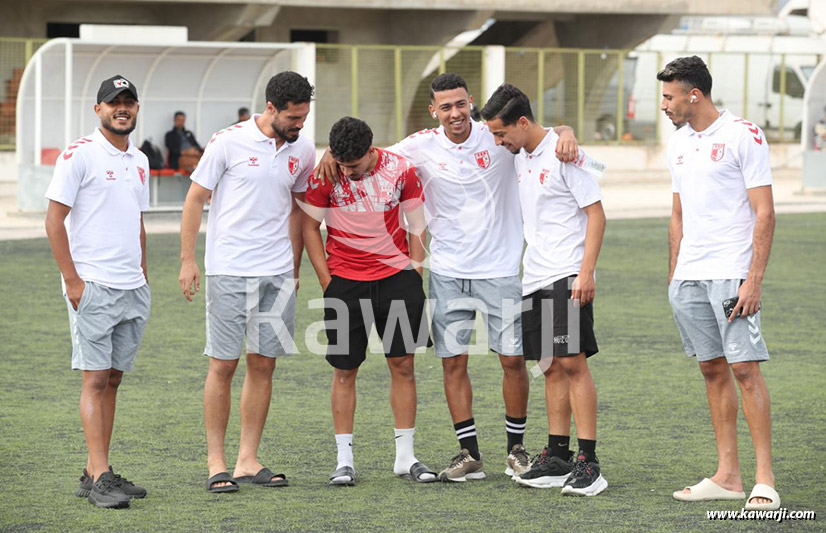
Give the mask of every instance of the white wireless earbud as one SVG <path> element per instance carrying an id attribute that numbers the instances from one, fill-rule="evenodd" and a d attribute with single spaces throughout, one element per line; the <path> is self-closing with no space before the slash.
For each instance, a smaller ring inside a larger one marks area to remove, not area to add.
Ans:
<path id="1" fill-rule="evenodd" d="M 432 116 L 435 120 L 437 118 L 437 114 L 434 112 L 433 111 Z"/>
<path id="2" fill-rule="evenodd" d="M 691 95 L 690 100 L 691 103 L 695 103 L 697 100 L 697 96 L 695 95 Z"/>

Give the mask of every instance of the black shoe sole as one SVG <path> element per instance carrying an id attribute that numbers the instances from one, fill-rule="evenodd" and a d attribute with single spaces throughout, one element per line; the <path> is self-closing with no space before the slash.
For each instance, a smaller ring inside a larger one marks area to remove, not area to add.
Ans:
<path id="1" fill-rule="evenodd" d="M 78 488 L 75 493 L 76 498 L 77 497 L 84 498 L 88 497 L 91 492 L 91 489 Z"/>
<path id="2" fill-rule="evenodd" d="M 116 509 L 127 508 L 131 505 L 129 499 L 125 500 L 103 502 L 95 500 L 91 495 L 87 498 L 89 502 L 99 508 Z"/>

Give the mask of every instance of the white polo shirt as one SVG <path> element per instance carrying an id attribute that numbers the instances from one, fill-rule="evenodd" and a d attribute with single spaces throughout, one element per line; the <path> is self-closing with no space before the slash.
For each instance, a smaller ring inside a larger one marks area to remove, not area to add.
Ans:
<path id="1" fill-rule="evenodd" d="M 311 140 L 301 137 L 293 143 L 284 143 L 276 150 L 275 140 L 264 135 L 256 124 L 254 115 L 251 119 L 229 127 L 214 134 L 191 177 L 192 181 L 213 192 L 208 218 L 205 259 L 206 274 L 254 277 L 284 274 L 293 270 L 293 253 L 288 229 L 292 203 L 292 193 L 303 193 L 314 167 L 315 148 Z"/>
<path id="2" fill-rule="evenodd" d="M 597 180 L 591 173 L 573 164 L 560 163 L 555 154 L 558 136 L 551 128 L 533 152 L 529 154 L 524 149 L 516 156 L 516 167 L 522 211 L 524 237 L 527 244 L 523 259 L 523 295 L 529 295 L 565 277 L 579 273 L 584 252 L 586 232 L 588 218 L 583 208 L 600 201 L 602 196 Z"/>
<path id="3" fill-rule="evenodd" d="M 91 135 L 73 142 L 58 156 L 52 179 L 45 195 L 47 199 L 69 206 L 71 210 L 65 222 L 69 239 L 70 252 L 80 278 L 112 288 L 127 290 L 143 286 L 146 282 L 141 266 L 142 254 L 140 243 L 141 213 L 149 209 L 149 167 L 147 158 L 130 140 L 125 153 L 113 145 L 96 129 Z"/>
<path id="4" fill-rule="evenodd" d="M 748 189 L 772 184 L 768 145 L 765 136 L 759 127 L 722 110 L 719 118 L 703 132 L 696 132 L 687 124 L 674 133 L 669 140 L 667 162 L 672 178 L 673 193 L 679 193 L 682 209 L 683 234 L 674 279 L 682 280 L 746 279 L 751 261 L 755 216 L 748 198 Z"/>
<path id="5" fill-rule="evenodd" d="M 471 121 L 471 132 L 467 140 L 460 144 L 455 144 L 445 135 L 443 127 L 418 132 L 387 149 L 392 152 L 402 155 L 415 165 L 424 189 L 426 217 L 431 236 L 430 251 L 430 269 L 437 274 L 459 278 L 480 279 L 514 276 L 519 274 L 519 260 L 522 250 L 521 219 L 517 184 L 515 179 L 512 154 L 506 149 L 496 146 L 494 138 L 484 124 Z"/>

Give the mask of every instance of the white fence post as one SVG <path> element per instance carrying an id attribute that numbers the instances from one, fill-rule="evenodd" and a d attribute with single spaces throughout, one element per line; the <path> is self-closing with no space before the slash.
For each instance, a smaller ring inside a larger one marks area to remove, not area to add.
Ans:
<path id="1" fill-rule="evenodd" d="M 317 88 L 316 83 L 316 47 L 315 43 L 300 43 L 300 47 L 296 49 L 294 60 L 295 62 L 295 71 L 306 77 L 310 83 Z M 315 116 L 316 118 L 315 103 L 313 103 L 301 134 L 314 142 L 316 139 Z"/>
<path id="2" fill-rule="evenodd" d="M 501 84 L 505 82 L 505 46 L 494 45 L 496 46 L 487 46 L 484 48 L 483 59 L 484 63 L 483 70 L 484 74 L 483 101 L 478 104 L 483 105 L 492 94 Z"/>

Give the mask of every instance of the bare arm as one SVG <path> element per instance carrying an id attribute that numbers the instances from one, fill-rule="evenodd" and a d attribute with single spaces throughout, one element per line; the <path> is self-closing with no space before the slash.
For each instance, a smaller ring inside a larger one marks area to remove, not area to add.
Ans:
<path id="1" fill-rule="evenodd" d="M 409 251 L 412 265 L 420 275 L 423 275 L 423 265 L 425 258 L 426 228 L 426 222 L 424 212 L 424 206 L 422 205 L 405 214 L 408 224 Z"/>
<path id="2" fill-rule="evenodd" d="M 64 223 L 66 217 L 72 209 L 68 206 L 50 199 L 45 222 L 46 231 L 55 260 L 64 280 L 67 296 L 74 309 L 76 310 L 85 287 L 85 283 L 79 276 L 72 258 L 67 234 Z"/>
<path id="3" fill-rule="evenodd" d="M 559 137 L 555 152 L 558 159 L 563 162 L 571 162 L 576 161 L 578 154 L 578 145 L 574 130 L 570 126 L 564 125 L 553 128 Z"/>
<path id="4" fill-rule="evenodd" d="M 148 283 L 147 253 L 146 238 L 146 231 L 145 229 L 143 213 L 141 213 L 140 222 L 140 243 L 142 255 L 141 260 L 141 267 L 143 271 L 146 282 Z"/>
<path id="5" fill-rule="evenodd" d="M 729 321 L 733 321 L 742 308 L 741 316 L 747 316 L 755 314 L 759 310 L 760 300 L 762 293 L 762 284 L 770 253 L 775 225 L 775 216 L 772 190 L 771 185 L 748 189 L 748 195 L 751 206 L 756 216 L 753 237 L 753 246 L 752 257 L 747 278 L 741 286 L 738 293 L 738 302 L 730 316 Z"/>
<path id="6" fill-rule="evenodd" d="M 325 209 L 312 206 L 304 205 L 307 212 L 303 218 L 303 237 L 308 256 L 315 270 L 323 291 L 325 291 L 331 280 L 331 276 L 329 270 L 323 240 L 321 236 L 320 229 L 321 222 L 324 218 Z"/>
<path id="7" fill-rule="evenodd" d="M 299 205 L 299 202 L 304 202 L 305 197 L 305 193 L 292 193 L 292 207 L 289 222 L 289 232 L 294 258 L 294 277 L 297 283 L 300 273 L 300 269 L 304 247 L 303 228 L 303 221 L 304 215 L 302 210 Z"/>
<path id="8" fill-rule="evenodd" d="M 594 300 L 595 290 L 594 272 L 603 240 L 606 220 L 601 200 L 583 208 L 588 218 L 586 227 L 585 246 L 583 258 L 579 274 L 572 285 L 572 299 L 580 301 L 580 305 L 586 305 Z"/>
<path id="9" fill-rule="evenodd" d="M 669 285 L 672 280 L 677 264 L 681 241 L 683 236 L 682 221 L 682 213 L 681 202 L 679 193 L 673 193 L 673 199 L 672 212 L 669 227 L 668 237 L 669 245 L 669 268 L 668 279 Z"/>
<path id="10" fill-rule="evenodd" d="M 192 181 L 185 200 L 181 222 L 181 267 L 179 277 L 179 285 L 184 296 L 188 301 L 192 301 L 192 296 L 200 290 L 200 271 L 195 258 L 195 245 L 203 214 L 204 204 L 211 195 L 211 191 Z"/>

